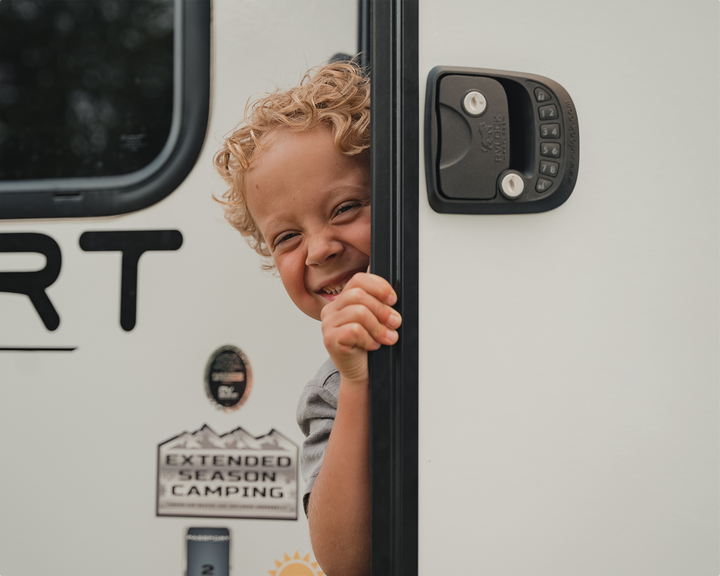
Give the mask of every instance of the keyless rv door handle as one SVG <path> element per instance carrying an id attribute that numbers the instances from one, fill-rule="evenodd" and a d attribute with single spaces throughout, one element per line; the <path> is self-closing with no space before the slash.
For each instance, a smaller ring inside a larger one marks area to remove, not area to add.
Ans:
<path id="1" fill-rule="evenodd" d="M 448 67 L 435 67 L 430 72 L 427 85 L 425 147 L 428 200 L 435 211 L 445 213 L 490 214 L 543 212 L 557 207 L 569 198 L 577 180 L 579 156 L 579 137 L 577 115 L 573 102 L 566 90 L 555 81 L 538 75 L 483 69 Z"/>

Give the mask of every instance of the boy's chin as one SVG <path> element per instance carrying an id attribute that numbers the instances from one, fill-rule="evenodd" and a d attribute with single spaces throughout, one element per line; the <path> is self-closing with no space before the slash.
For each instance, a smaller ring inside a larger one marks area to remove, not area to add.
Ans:
<path id="1" fill-rule="evenodd" d="M 311 298 L 311 300 L 306 300 L 302 302 L 294 302 L 301 311 L 308 316 L 316 320 L 321 321 L 321 313 L 323 308 L 339 297 L 340 294 L 316 293 Z"/>
<path id="2" fill-rule="evenodd" d="M 304 313 L 307 316 L 316 320 L 321 321 L 321 315 L 322 309 L 330 302 L 322 300 L 315 300 L 312 304 L 300 306 L 296 303 L 296 305 L 300 311 Z"/>

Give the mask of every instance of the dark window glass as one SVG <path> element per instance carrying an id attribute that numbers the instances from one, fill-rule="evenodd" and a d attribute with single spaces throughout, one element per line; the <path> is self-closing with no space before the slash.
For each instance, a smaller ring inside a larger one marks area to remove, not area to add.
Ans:
<path id="1" fill-rule="evenodd" d="M 0 189 L 9 185 L 15 190 L 22 189 L 22 181 L 35 181 L 31 187 L 58 186 L 57 179 L 72 179 L 72 188 L 89 188 L 98 184 L 87 178 L 129 175 L 163 161 L 162 155 L 172 147 L 176 72 L 174 66 L 176 6 L 173 0 L 0 0 Z M 54 183 L 36 181 L 54 179 Z"/>

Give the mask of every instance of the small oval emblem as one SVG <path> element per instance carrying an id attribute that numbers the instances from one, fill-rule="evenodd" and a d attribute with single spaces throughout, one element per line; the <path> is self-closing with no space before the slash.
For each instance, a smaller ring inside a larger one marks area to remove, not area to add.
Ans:
<path id="1" fill-rule="evenodd" d="M 226 411 L 232 411 L 240 408 L 248 398 L 252 387 L 252 372 L 247 358 L 241 350 L 231 345 L 219 347 L 213 354 L 208 361 L 205 372 L 205 388 L 209 399 L 217 408 Z"/>

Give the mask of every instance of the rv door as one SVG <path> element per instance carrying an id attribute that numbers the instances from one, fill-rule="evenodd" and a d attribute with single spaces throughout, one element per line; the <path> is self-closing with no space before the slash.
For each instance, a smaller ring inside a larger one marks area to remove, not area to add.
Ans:
<path id="1" fill-rule="evenodd" d="M 587 575 L 628 574 L 717 574 L 718 392 L 718 3 L 582 3 L 561 0 L 494 2 L 420 0 L 419 5 L 420 198 L 419 205 L 419 453 L 419 574 Z M 576 171 L 574 188 L 564 201 L 537 213 L 522 206 L 546 195 L 541 179 L 558 191 L 570 176 L 549 171 L 553 165 Z M 504 173 L 518 173 L 519 195 L 502 182 Z M 548 103 L 556 109 L 559 118 L 543 115 Z"/>

